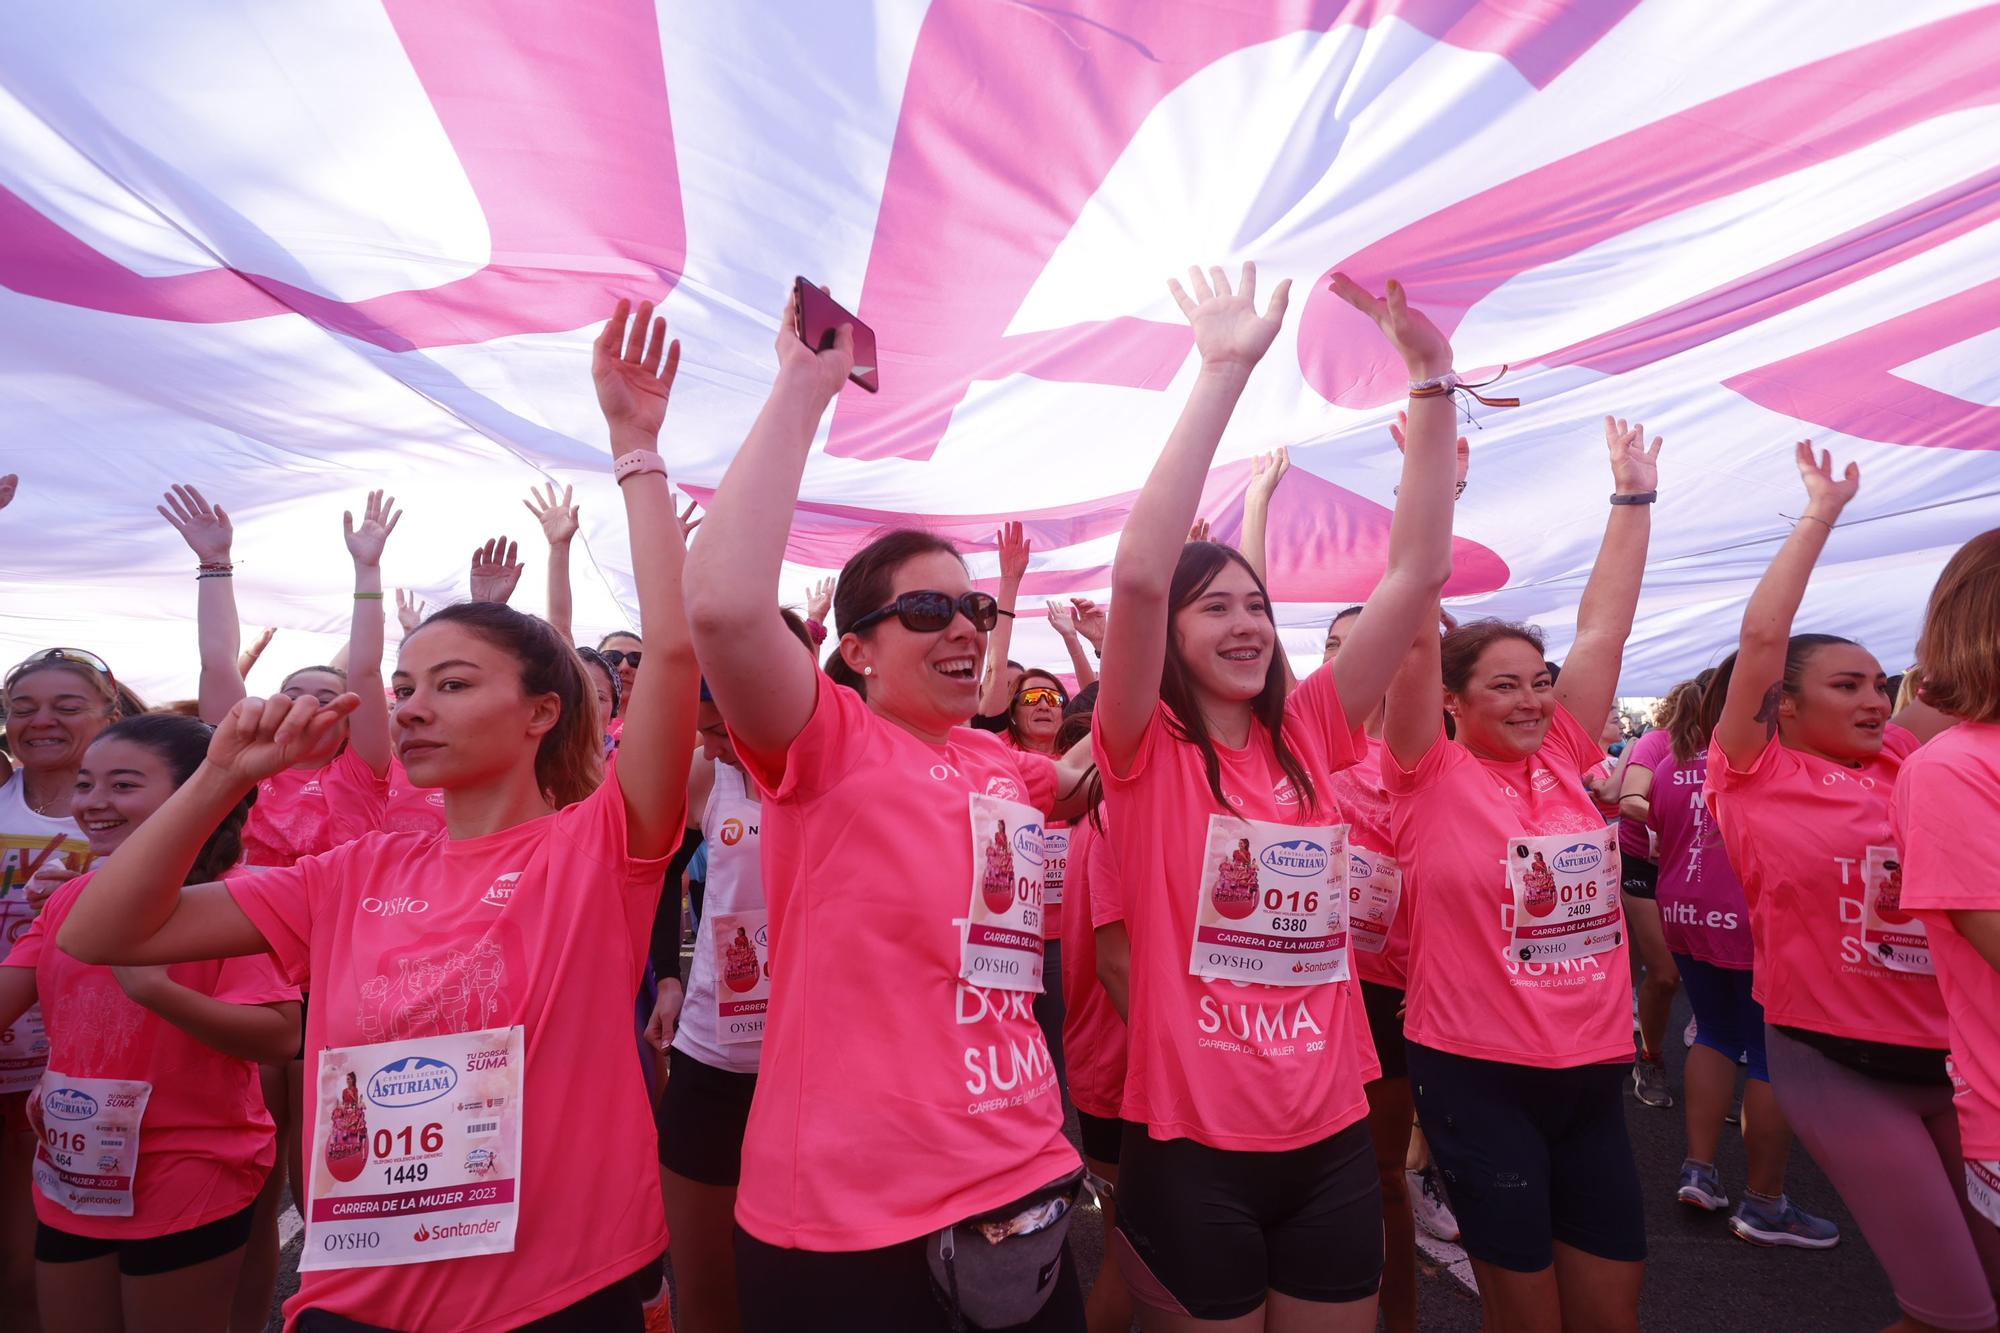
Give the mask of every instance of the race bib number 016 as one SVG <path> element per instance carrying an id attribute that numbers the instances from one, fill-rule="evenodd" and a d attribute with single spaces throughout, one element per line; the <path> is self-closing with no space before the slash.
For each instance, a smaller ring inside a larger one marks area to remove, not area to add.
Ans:
<path id="1" fill-rule="evenodd" d="M 1348 978 L 1347 896 L 1348 886 L 1347 827 L 1283 825 L 1217 814 L 1210 817 L 1202 863 L 1189 973 L 1205 979 L 1225 979 L 1279 986 L 1313 986 Z"/>
<path id="2" fill-rule="evenodd" d="M 129 1217 L 133 1215 L 133 1189 L 139 1157 L 142 1119 L 153 1087 L 145 1081 L 72 1078 L 52 1070 L 44 1073 L 30 1108 L 30 1121 L 38 1136 L 32 1176 L 42 1195 L 76 1216 Z"/>
<path id="3" fill-rule="evenodd" d="M 1862 867 L 1864 895 L 1861 934 L 1864 951 L 1873 962 L 1895 971 L 1925 975 L 1935 974 L 1926 925 L 1899 906 L 1904 877 L 1899 852 L 1895 847 L 1869 846 L 1865 851 Z"/>
<path id="4" fill-rule="evenodd" d="M 1401 877 L 1399 865 L 1392 856 L 1358 847 L 1349 847 L 1349 878 L 1350 924 L 1354 949 L 1379 955 L 1384 949 L 1400 905 Z"/>
<path id="5" fill-rule="evenodd" d="M 518 1220 L 524 1028 L 513 1027 L 321 1051 L 319 1062 L 306 1236 L 299 1267 L 307 1269 L 384 1266 L 513 1251 Z"/>
<path id="6" fill-rule="evenodd" d="M 1513 898 L 1512 953 L 1523 962 L 1551 962 L 1581 958 L 1615 949 L 1623 940 L 1623 924 L 1619 896 L 1621 869 L 1614 831 L 1608 826 L 1594 832 L 1511 838 L 1507 846 L 1507 870 Z"/>
<path id="7" fill-rule="evenodd" d="M 1967 1159 L 1965 1163 L 1968 1200 L 1979 1215 L 2000 1228 L 2000 1161 L 1986 1161 Z"/>
<path id="8" fill-rule="evenodd" d="M 1042 992 L 1043 942 L 1043 899 L 1046 864 L 1041 813 L 1030 806 L 974 792 L 968 796 L 973 850 L 969 910 L 962 924 L 961 979 L 983 987 L 1038 993 Z"/>

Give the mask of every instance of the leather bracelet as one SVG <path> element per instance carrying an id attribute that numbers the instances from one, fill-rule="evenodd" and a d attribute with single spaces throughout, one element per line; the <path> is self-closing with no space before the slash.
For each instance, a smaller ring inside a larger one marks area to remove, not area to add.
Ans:
<path id="1" fill-rule="evenodd" d="M 1641 493 L 1614 493 L 1610 498 L 1610 503 L 1615 506 L 1622 505 L 1649 505 L 1657 502 L 1659 492 L 1655 490 Z"/>
<path id="2" fill-rule="evenodd" d="M 613 471 L 615 480 L 621 485 L 632 477 L 655 473 L 663 476 L 667 475 L 667 467 L 656 450 L 635 449 L 615 459 Z"/>

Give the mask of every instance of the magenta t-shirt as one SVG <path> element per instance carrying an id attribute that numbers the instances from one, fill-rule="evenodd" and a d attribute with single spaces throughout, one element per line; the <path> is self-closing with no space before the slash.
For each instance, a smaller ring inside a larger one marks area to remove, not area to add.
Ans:
<path id="1" fill-rule="evenodd" d="M 1675 760 L 1669 732 L 1657 729 L 1639 739 L 1629 764 L 1653 772 L 1650 800 L 1651 819 L 1660 841 L 1660 869 L 1656 896 L 1669 949 L 1730 970 L 1750 970 L 1754 958 L 1749 913 L 1743 886 L 1732 865 L 1718 827 L 1707 811 L 1704 794 L 1708 768 L 1705 750 L 1683 764 Z"/>

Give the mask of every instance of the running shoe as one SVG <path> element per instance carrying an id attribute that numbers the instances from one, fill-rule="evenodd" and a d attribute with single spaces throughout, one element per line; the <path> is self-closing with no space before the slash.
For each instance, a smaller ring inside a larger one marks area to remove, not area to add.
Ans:
<path id="1" fill-rule="evenodd" d="M 1742 1125 L 1742 1114 L 1743 1104 L 1740 1096 L 1733 1103 L 1730 1111 L 1726 1113 L 1725 1118 L 1726 1123 L 1738 1126 Z"/>
<path id="2" fill-rule="evenodd" d="M 1840 1239 L 1838 1227 L 1829 1220 L 1805 1213 L 1785 1195 L 1770 1201 L 1746 1193 L 1729 1220 L 1730 1230 L 1745 1241 L 1764 1246 L 1787 1246 L 1814 1249 L 1832 1248 Z"/>
<path id="3" fill-rule="evenodd" d="M 1680 1202 L 1711 1212 L 1724 1210 L 1729 1206 L 1729 1200 L 1721 1184 L 1716 1166 L 1689 1158 L 1684 1160 L 1681 1170 L 1677 1197 Z"/>
<path id="4" fill-rule="evenodd" d="M 1698 1024 L 1696 1019 L 1691 1017 L 1683 1032 L 1684 1046 L 1691 1048 L 1696 1042 L 1698 1035 Z"/>
<path id="5" fill-rule="evenodd" d="M 664 1277 L 657 1295 L 642 1306 L 644 1333 L 675 1333 L 671 1315 L 670 1299 Z"/>
<path id="6" fill-rule="evenodd" d="M 1670 1090 L 1663 1061 L 1641 1057 L 1634 1062 L 1633 1073 L 1633 1094 L 1643 1105 L 1659 1108 L 1671 1108 L 1676 1104 Z"/>
<path id="7" fill-rule="evenodd" d="M 1460 1229 L 1446 1197 L 1438 1171 L 1434 1165 L 1421 1171 L 1405 1170 L 1406 1178 L 1416 1222 L 1428 1233 L 1441 1241 L 1456 1243 L 1460 1238 Z"/>

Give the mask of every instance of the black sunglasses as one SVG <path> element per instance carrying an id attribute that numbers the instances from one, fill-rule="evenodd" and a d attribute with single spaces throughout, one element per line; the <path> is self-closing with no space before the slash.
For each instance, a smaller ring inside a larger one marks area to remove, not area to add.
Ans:
<path id="1" fill-rule="evenodd" d="M 958 614 L 962 614 L 981 632 L 992 631 L 1001 612 L 997 600 L 988 593 L 974 591 L 954 597 L 946 592 L 927 590 L 902 594 L 888 605 L 857 619 L 845 632 L 857 633 L 892 616 L 896 617 L 907 630 L 922 633 L 935 633 L 947 629 Z"/>
<path id="2" fill-rule="evenodd" d="M 636 670 L 640 665 L 642 650 L 610 650 L 602 653 L 602 658 L 615 669 L 622 664 L 628 664 Z"/>

